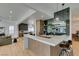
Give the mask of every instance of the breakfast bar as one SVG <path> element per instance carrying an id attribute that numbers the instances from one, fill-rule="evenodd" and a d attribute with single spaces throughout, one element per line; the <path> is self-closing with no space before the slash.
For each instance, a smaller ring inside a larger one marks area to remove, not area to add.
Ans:
<path id="1" fill-rule="evenodd" d="M 52 55 L 56 56 L 59 55 L 60 51 L 60 49 L 59 45 L 61 42 L 69 40 L 69 36 L 65 35 L 57 36 L 56 34 L 55 36 L 51 35 L 47 36 L 47 38 L 45 38 L 45 35 L 37 36 L 36 35 L 34 36 L 35 35 L 25 34 L 24 37 L 24 43 L 25 41 L 24 47 L 29 49 L 33 51 L 34 52 L 36 53 L 34 54 L 41 55 L 47 55 L 51 56 L 49 55 L 53 56 Z"/>
<path id="2" fill-rule="evenodd" d="M 63 41 L 67 41 L 70 40 L 70 30 L 69 25 L 70 27 L 69 14 L 69 8 L 67 8 L 62 10 L 61 10 L 54 13 L 54 18 L 49 19 L 45 19 L 45 20 L 41 18 L 34 20 L 33 23 L 28 25 L 28 33 L 26 34 L 24 34 L 24 48 L 28 48 L 29 49 L 35 53 L 35 55 L 40 56 L 59 56 L 61 49 L 60 45 Z M 62 15 L 59 14 L 63 13 L 62 14 Z M 58 18 L 59 16 L 59 20 Z M 66 18 L 63 18 L 64 17 Z"/>

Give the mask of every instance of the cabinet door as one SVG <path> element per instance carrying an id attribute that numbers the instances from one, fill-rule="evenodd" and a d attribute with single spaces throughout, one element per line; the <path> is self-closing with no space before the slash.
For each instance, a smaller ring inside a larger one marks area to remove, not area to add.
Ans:
<path id="1" fill-rule="evenodd" d="M 46 44 L 42 43 L 39 42 L 40 51 L 40 55 L 43 56 L 50 56 L 50 46 Z"/>
<path id="2" fill-rule="evenodd" d="M 59 56 L 59 54 L 61 50 L 62 49 L 58 46 L 60 45 L 58 45 L 54 47 L 52 46 L 50 46 L 50 55 L 53 56 Z"/>
<path id="3" fill-rule="evenodd" d="M 33 51 L 36 55 L 40 55 L 38 54 L 39 52 L 38 53 L 39 49 L 38 46 L 39 48 L 38 43 L 36 40 L 29 39 L 29 49 Z"/>
<path id="4" fill-rule="evenodd" d="M 42 43 L 35 40 L 29 39 L 29 49 L 33 51 L 34 52 L 36 56 L 47 56 L 45 55 L 49 56 L 50 54 L 50 46 Z"/>
<path id="5" fill-rule="evenodd" d="M 28 48 L 32 50 L 33 50 L 32 48 L 33 44 L 32 46 L 32 40 L 30 38 L 28 41 Z"/>
<path id="6" fill-rule="evenodd" d="M 36 23 L 36 35 L 44 34 L 43 33 L 44 25 L 44 21 L 40 20 L 37 20 Z"/>
<path id="7" fill-rule="evenodd" d="M 41 56 L 49 56 L 50 54 L 50 46 L 46 44 L 41 43 L 41 42 L 36 41 L 35 40 L 34 45 L 33 49 L 34 47 L 33 51 L 34 51 L 36 55 Z"/>

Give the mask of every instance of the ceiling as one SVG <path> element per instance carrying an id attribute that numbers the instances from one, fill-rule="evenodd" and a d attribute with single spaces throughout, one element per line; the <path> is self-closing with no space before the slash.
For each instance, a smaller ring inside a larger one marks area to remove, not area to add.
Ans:
<path id="1" fill-rule="evenodd" d="M 44 13 L 50 16 L 55 12 L 62 9 L 62 5 L 61 4 L 63 3 L 58 3 L 58 7 L 57 8 L 57 3 L 34 3 L 36 4 L 32 3 L 28 3 L 30 4 L 26 4 L 27 6 L 36 10 Z M 65 4 L 63 8 L 65 8 L 69 6 L 69 4 Z M 58 10 L 57 11 L 57 9 L 58 9 Z"/>
<path id="2" fill-rule="evenodd" d="M 54 17 L 54 12 L 57 12 L 57 3 L 43 3 L 37 4 L 39 3 L 35 4 L 26 4 L 26 5 L 31 7 L 29 8 L 34 8 L 34 9 L 43 13 L 51 17 L 50 18 L 52 18 Z M 70 7 L 71 13 L 70 11 L 71 19 L 71 20 L 75 21 L 79 21 L 79 3 L 65 3 L 64 7 L 62 7 L 62 3 L 58 3 L 58 10 L 61 10 L 65 8 Z M 47 17 L 48 18 L 49 18 L 49 17 Z M 45 17 L 45 18 L 46 18 L 46 17 Z"/>
<path id="3" fill-rule="evenodd" d="M 15 4 L 11 3 L 7 4 L 9 3 L 0 3 L 0 18 L 4 19 L 2 20 L 14 21 L 19 20 L 22 16 L 23 18 L 24 14 L 26 14 L 30 9 L 24 6 L 22 5 L 24 4 L 17 4 L 13 3 Z M 12 11 L 12 14 L 9 12 Z"/>
<path id="4" fill-rule="evenodd" d="M 28 23 L 28 20 L 32 20 L 30 21 L 35 20 L 36 20 L 40 19 L 45 20 L 50 18 L 51 17 L 41 12 L 37 12 L 39 11 L 36 12 L 26 19 L 21 23 Z"/>
<path id="5" fill-rule="evenodd" d="M 6 21 L 16 22 L 17 24 L 23 21 L 24 23 L 25 21 L 23 20 L 36 19 L 41 18 L 46 19 L 55 17 L 54 16 L 54 12 L 58 11 L 57 10 L 57 3 L 0 3 L 0 20 L 3 21 L 3 20 Z M 78 6 L 79 4 L 71 4 L 66 3 L 63 8 L 60 2 L 58 5 L 58 10 L 60 10 L 70 6 L 72 10 L 72 16 L 75 17 L 79 17 L 79 12 L 78 14 L 79 10 L 79 7 Z"/>

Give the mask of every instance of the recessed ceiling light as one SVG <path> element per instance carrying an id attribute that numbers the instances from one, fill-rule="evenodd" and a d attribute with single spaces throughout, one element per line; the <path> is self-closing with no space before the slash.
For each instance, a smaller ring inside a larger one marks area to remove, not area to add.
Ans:
<path id="1" fill-rule="evenodd" d="M 40 16 L 43 18 L 44 18 L 44 16 Z"/>
<path id="2" fill-rule="evenodd" d="M 10 14 L 14 13 L 12 12 L 14 11 L 10 10 Z"/>

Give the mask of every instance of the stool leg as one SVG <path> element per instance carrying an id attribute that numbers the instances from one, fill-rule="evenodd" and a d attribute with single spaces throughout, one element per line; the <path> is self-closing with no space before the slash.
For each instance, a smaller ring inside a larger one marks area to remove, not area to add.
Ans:
<path id="1" fill-rule="evenodd" d="M 69 56 L 69 53 L 64 49 L 63 48 L 60 52 L 59 56 Z"/>
<path id="2" fill-rule="evenodd" d="M 63 56 L 64 55 L 64 51 L 66 50 L 62 49 L 61 50 L 59 54 L 59 56 Z"/>

